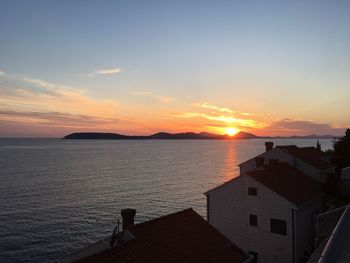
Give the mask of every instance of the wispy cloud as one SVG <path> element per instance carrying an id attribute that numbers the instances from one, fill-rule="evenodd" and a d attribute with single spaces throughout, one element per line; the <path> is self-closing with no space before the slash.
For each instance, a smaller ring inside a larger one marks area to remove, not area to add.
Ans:
<path id="1" fill-rule="evenodd" d="M 234 111 L 226 107 L 221 107 L 205 102 L 195 102 L 191 104 L 193 106 L 202 108 L 207 109 L 213 110 L 221 112 L 230 113 L 234 113 Z"/>
<path id="2" fill-rule="evenodd" d="M 57 136 L 76 131 L 102 131 L 126 133 L 149 133 L 164 130 L 176 132 L 183 131 L 208 131 L 222 133 L 229 127 L 234 127 L 243 131 L 252 132 L 258 135 L 294 135 L 321 134 L 342 135 L 346 127 L 328 123 L 322 123 L 310 120 L 286 119 L 276 119 L 271 114 L 242 112 L 233 108 L 220 106 L 207 102 L 201 102 L 185 103 L 166 96 L 161 96 L 150 91 L 134 91 L 130 94 L 147 98 L 154 105 L 139 103 L 134 97 L 135 103 L 123 104 L 120 100 L 110 99 L 97 99 L 91 96 L 88 91 L 35 78 L 29 76 L 17 75 L 0 71 L 0 136 L 11 136 L 15 133 L 19 136 L 26 136 L 31 134 Z M 160 102 L 156 106 L 155 101 Z"/>
<path id="3" fill-rule="evenodd" d="M 96 73 L 102 75 L 108 75 L 120 73 L 123 70 L 120 68 L 109 68 L 111 69 L 107 69 L 97 70 Z"/>
<path id="4" fill-rule="evenodd" d="M 244 112 L 227 107 L 224 107 L 216 105 L 206 102 L 194 102 L 190 105 L 201 109 L 207 110 L 211 110 L 209 111 L 215 112 L 219 114 L 223 114 L 227 115 L 228 114 L 233 115 L 238 118 L 245 118 L 248 116 L 260 116 L 263 114 L 260 114 Z"/>
<path id="5" fill-rule="evenodd" d="M 88 113 L 93 115 L 100 114 L 109 115 L 113 114 L 116 110 L 118 103 L 113 100 L 97 100 L 88 96 L 86 91 L 52 83 L 43 80 L 26 77 L 19 78 L 17 77 L 13 77 L 14 82 L 9 82 L 5 85 L 0 85 L 0 102 L 4 105 L 12 105 L 18 107 L 34 109 L 43 109 L 56 111 L 71 112 L 80 114 L 81 113 L 85 114 Z"/>
<path id="6" fill-rule="evenodd" d="M 30 127 L 58 127 L 75 129 L 85 127 L 84 130 L 91 128 L 99 130 L 109 130 L 130 123 L 125 118 L 121 118 L 117 113 L 120 109 L 119 102 L 115 100 L 107 99 L 95 99 L 89 96 L 87 91 L 57 84 L 34 78 L 8 74 L 5 79 L 0 80 L 0 122 L 3 129 L 5 124 L 9 127 L 15 127 L 14 124 Z"/>
<path id="7" fill-rule="evenodd" d="M 207 121 L 211 122 L 204 124 L 203 128 L 204 130 L 209 128 L 211 131 L 222 132 L 225 128 L 230 127 L 235 127 L 241 130 L 246 131 L 251 131 L 263 128 L 267 125 L 266 120 L 267 116 L 263 116 L 259 114 L 249 113 L 243 112 L 227 107 L 218 106 L 208 102 L 194 102 L 189 105 L 192 107 L 192 111 L 183 112 L 175 115 L 178 117 L 189 119 L 193 118 L 193 121 L 198 121 L 203 120 L 200 122 Z"/>
<path id="8" fill-rule="evenodd" d="M 176 115 L 179 117 L 186 118 L 195 118 L 197 117 L 202 118 L 208 120 L 224 123 L 226 126 L 229 125 L 237 126 L 243 128 L 258 128 L 263 126 L 264 124 L 252 119 L 247 119 L 237 118 L 233 116 L 221 115 L 210 114 L 191 112 L 187 112 Z"/>
<path id="9" fill-rule="evenodd" d="M 139 96 L 142 96 L 151 98 L 163 103 L 170 103 L 174 101 L 175 101 L 175 99 L 170 97 L 165 96 L 161 96 L 153 94 L 151 91 L 135 91 L 131 92 L 131 94 Z"/>
<path id="10" fill-rule="evenodd" d="M 325 123 L 320 123 L 315 121 L 309 120 L 286 119 L 276 120 L 271 114 L 255 113 L 242 112 L 231 108 L 218 106 L 207 102 L 195 102 L 190 105 L 198 109 L 193 111 L 181 113 L 176 116 L 186 118 L 199 118 L 212 121 L 204 127 L 216 129 L 217 130 L 231 125 L 242 130 L 256 133 L 259 135 L 275 136 L 281 135 L 285 136 L 294 135 L 324 134 L 337 135 L 344 133 L 345 127 L 333 124 Z"/>
<path id="11" fill-rule="evenodd" d="M 10 110 L 0 110 L 0 117 L 2 120 L 13 121 L 17 120 L 21 122 L 21 123 L 45 125 L 53 127 L 57 126 L 64 127 L 68 127 L 83 128 L 81 127 L 89 128 L 98 125 L 102 125 L 115 124 L 121 122 L 125 122 L 115 118 L 107 118 L 85 115 L 76 115 L 67 113 L 55 112 L 16 111 Z"/>
<path id="12" fill-rule="evenodd" d="M 118 67 L 114 67 L 116 68 L 103 69 L 97 70 L 87 75 L 90 77 L 94 77 L 100 75 L 112 75 L 117 74 L 121 72 L 122 72 L 123 69 Z"/>
<path id="13" fill-rule="evenodd" d="M 307 120 L 308 121 L 302 120 L 283 119 L 273 122 L 262 130 L 263 133 L 267 133 L 270 135 L 308 135 L 312 134 L 325 135 L 340 135 L 344 133 L 346 127 L 339 126 L 334 124 L 315 122 L 317 121 Z"/>
<path id="14" fill-rule="evenodd" d="M 73 89 L 72 87 L 61 85 L 55 84 L 44 80 L 28 77 L 27 76 L 25 77 L 18 78 L 27 84 L 30 84 L 30 87 L 33 88 L 41 88 L 42 90 L 51 91 L 67 90 L 74 91 L 78 93 L 83 93 L 86 91 L 79 89 Z"/>

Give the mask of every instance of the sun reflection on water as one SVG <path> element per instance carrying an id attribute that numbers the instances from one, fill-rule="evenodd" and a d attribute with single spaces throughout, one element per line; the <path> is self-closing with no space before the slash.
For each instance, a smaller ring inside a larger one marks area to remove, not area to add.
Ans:
<path id="1" fill-rule="evenodd" d="M 239 171 L 237 166 L 238 164 L 237 153 L 237 149 L 235 143 L 236 142 L 226 142 L 227 144 L 226 153 L 223 170 L 222 173 L 222 182 L 225 182 L 230 180 L 238 176 L 239 175 Z"/>

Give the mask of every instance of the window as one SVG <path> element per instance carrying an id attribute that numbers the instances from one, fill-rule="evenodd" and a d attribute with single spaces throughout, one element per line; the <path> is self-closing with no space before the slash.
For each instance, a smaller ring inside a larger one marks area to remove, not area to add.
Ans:
<path id="1" fill-rule="evenodd" d="M 282 235 L 287 235 L 287 225 L 286 221 L 278 219 L 271 218 L 270 221 L 271 232 L 274 233 Z"/>
<path id="2" fill-rule="evenodd" d="M 257 220 L 257 215 L 251 214 L 249 214 L 249 224 L 252 226 L 257 226 L 258 222 L 257 223 L 258 218 Z"/>
<path id="3" fill-rule="evenodd" d="M 250 262 L 253 263 L 258 263 L 258 254 L 256 252 L 252 251 L 248 251 L 248 254 L 252 256 L 253 258 L 252 262 L 251 260 Z"/>
<path id="4" fill-rule="evenodd" d="M 248 187 L 248 195 L 255 196 L 257 196 L 257 188 L 255 187 Z"/>

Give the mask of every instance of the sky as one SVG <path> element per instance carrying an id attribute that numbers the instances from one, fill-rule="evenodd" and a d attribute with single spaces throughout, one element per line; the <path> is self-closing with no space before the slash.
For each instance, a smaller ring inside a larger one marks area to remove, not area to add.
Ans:
<path id="1" fill-rule="evenodd" d="M 223 134 L 234 131 L 252 132 L 257 135 L 278 136 L 320 134 L 343 135 L 350 122 L 350 0 L 268 1 L 189 1 L 126 1 L 0 0 L 0 137 L 60 137 L 73 132 L 91 131 L 141 135 L 162 131 L 169 132 L 209 132 Z"/>

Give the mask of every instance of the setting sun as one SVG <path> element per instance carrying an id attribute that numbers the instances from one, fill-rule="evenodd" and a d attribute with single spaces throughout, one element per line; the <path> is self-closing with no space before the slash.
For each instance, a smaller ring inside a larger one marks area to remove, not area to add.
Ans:
<path id="1" fill-rule="evenodd" d="M 226 132 L 229 136 L 233 136 L 239 132 L 239 130 L 235 128 L 231 127 L 226 129 Z"/>

